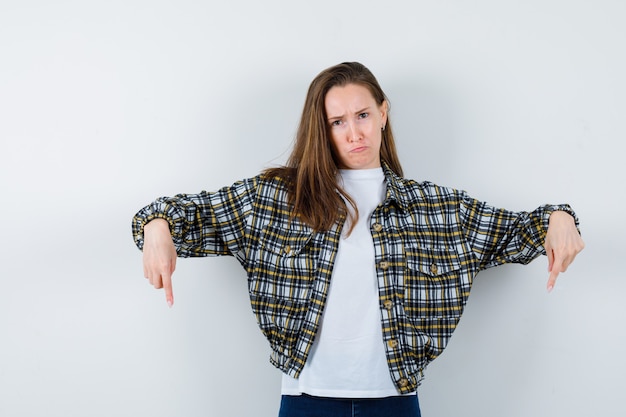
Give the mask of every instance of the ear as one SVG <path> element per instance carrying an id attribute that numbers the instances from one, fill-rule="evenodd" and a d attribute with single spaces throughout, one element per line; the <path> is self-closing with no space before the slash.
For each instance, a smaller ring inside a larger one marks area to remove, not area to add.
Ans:
<path id="1" fill-rule="evenodd" d="M 387 100 L 384 100 L 380 106 L 379 109 L 381 113 L 381 116 L 382 126 L 386 126 L 387 122 L 388 114 L 388 104 Z"/>

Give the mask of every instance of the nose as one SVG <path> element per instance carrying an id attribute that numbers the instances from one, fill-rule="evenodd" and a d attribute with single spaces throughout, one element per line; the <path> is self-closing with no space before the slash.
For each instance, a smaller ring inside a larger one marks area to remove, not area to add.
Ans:
<path id="1" fill-rule="evenodd" d="M 362 139 L 361 133 L 360 131 L 354 122 L 349 122 L 348 125 L 348 133 L 347 131 L 348 137 L 348 141 L 351 142 L 356 142 Z"/>

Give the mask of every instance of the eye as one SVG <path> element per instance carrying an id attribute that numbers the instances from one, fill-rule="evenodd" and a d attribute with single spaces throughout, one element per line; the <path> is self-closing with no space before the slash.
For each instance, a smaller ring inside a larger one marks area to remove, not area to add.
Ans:
<path id="1" fill-rule="evenodd" d="M 343 123 L 342 122 L 341 120 L 335 120 L 330 123 L 331 128 L 332 127 L 339 126 Z"/>
<path id="2" fill-rule="evenodd" d="M 357 116 L 361 119 L 367 118 L 369 115 L 369 113 L 368 112 L 365 112 L 361 113 Z"/>

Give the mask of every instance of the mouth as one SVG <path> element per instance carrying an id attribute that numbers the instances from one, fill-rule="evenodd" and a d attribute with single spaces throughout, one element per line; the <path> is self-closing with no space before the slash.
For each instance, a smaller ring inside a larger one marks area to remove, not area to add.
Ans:
<path id="1" fill-rule="evenodd" d="M 354 148 L 349 151 L 351 153 L 359 153 L 364 151 L 367 150 L 367 146 L 359 146 Z"/>

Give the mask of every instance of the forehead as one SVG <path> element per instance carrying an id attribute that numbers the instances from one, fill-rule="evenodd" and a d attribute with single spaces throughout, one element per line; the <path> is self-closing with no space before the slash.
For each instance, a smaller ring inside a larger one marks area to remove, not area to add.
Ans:
<path id="1" fill-rule="evenodd" d="M 373 96 L 367 87 L 357 84 L 348 84 L 343 86 L 333 86 L 327 93 L 325 99 L 325 105 L 328 113 L 346 110 L 360 110 L 377 104 Z"/>

